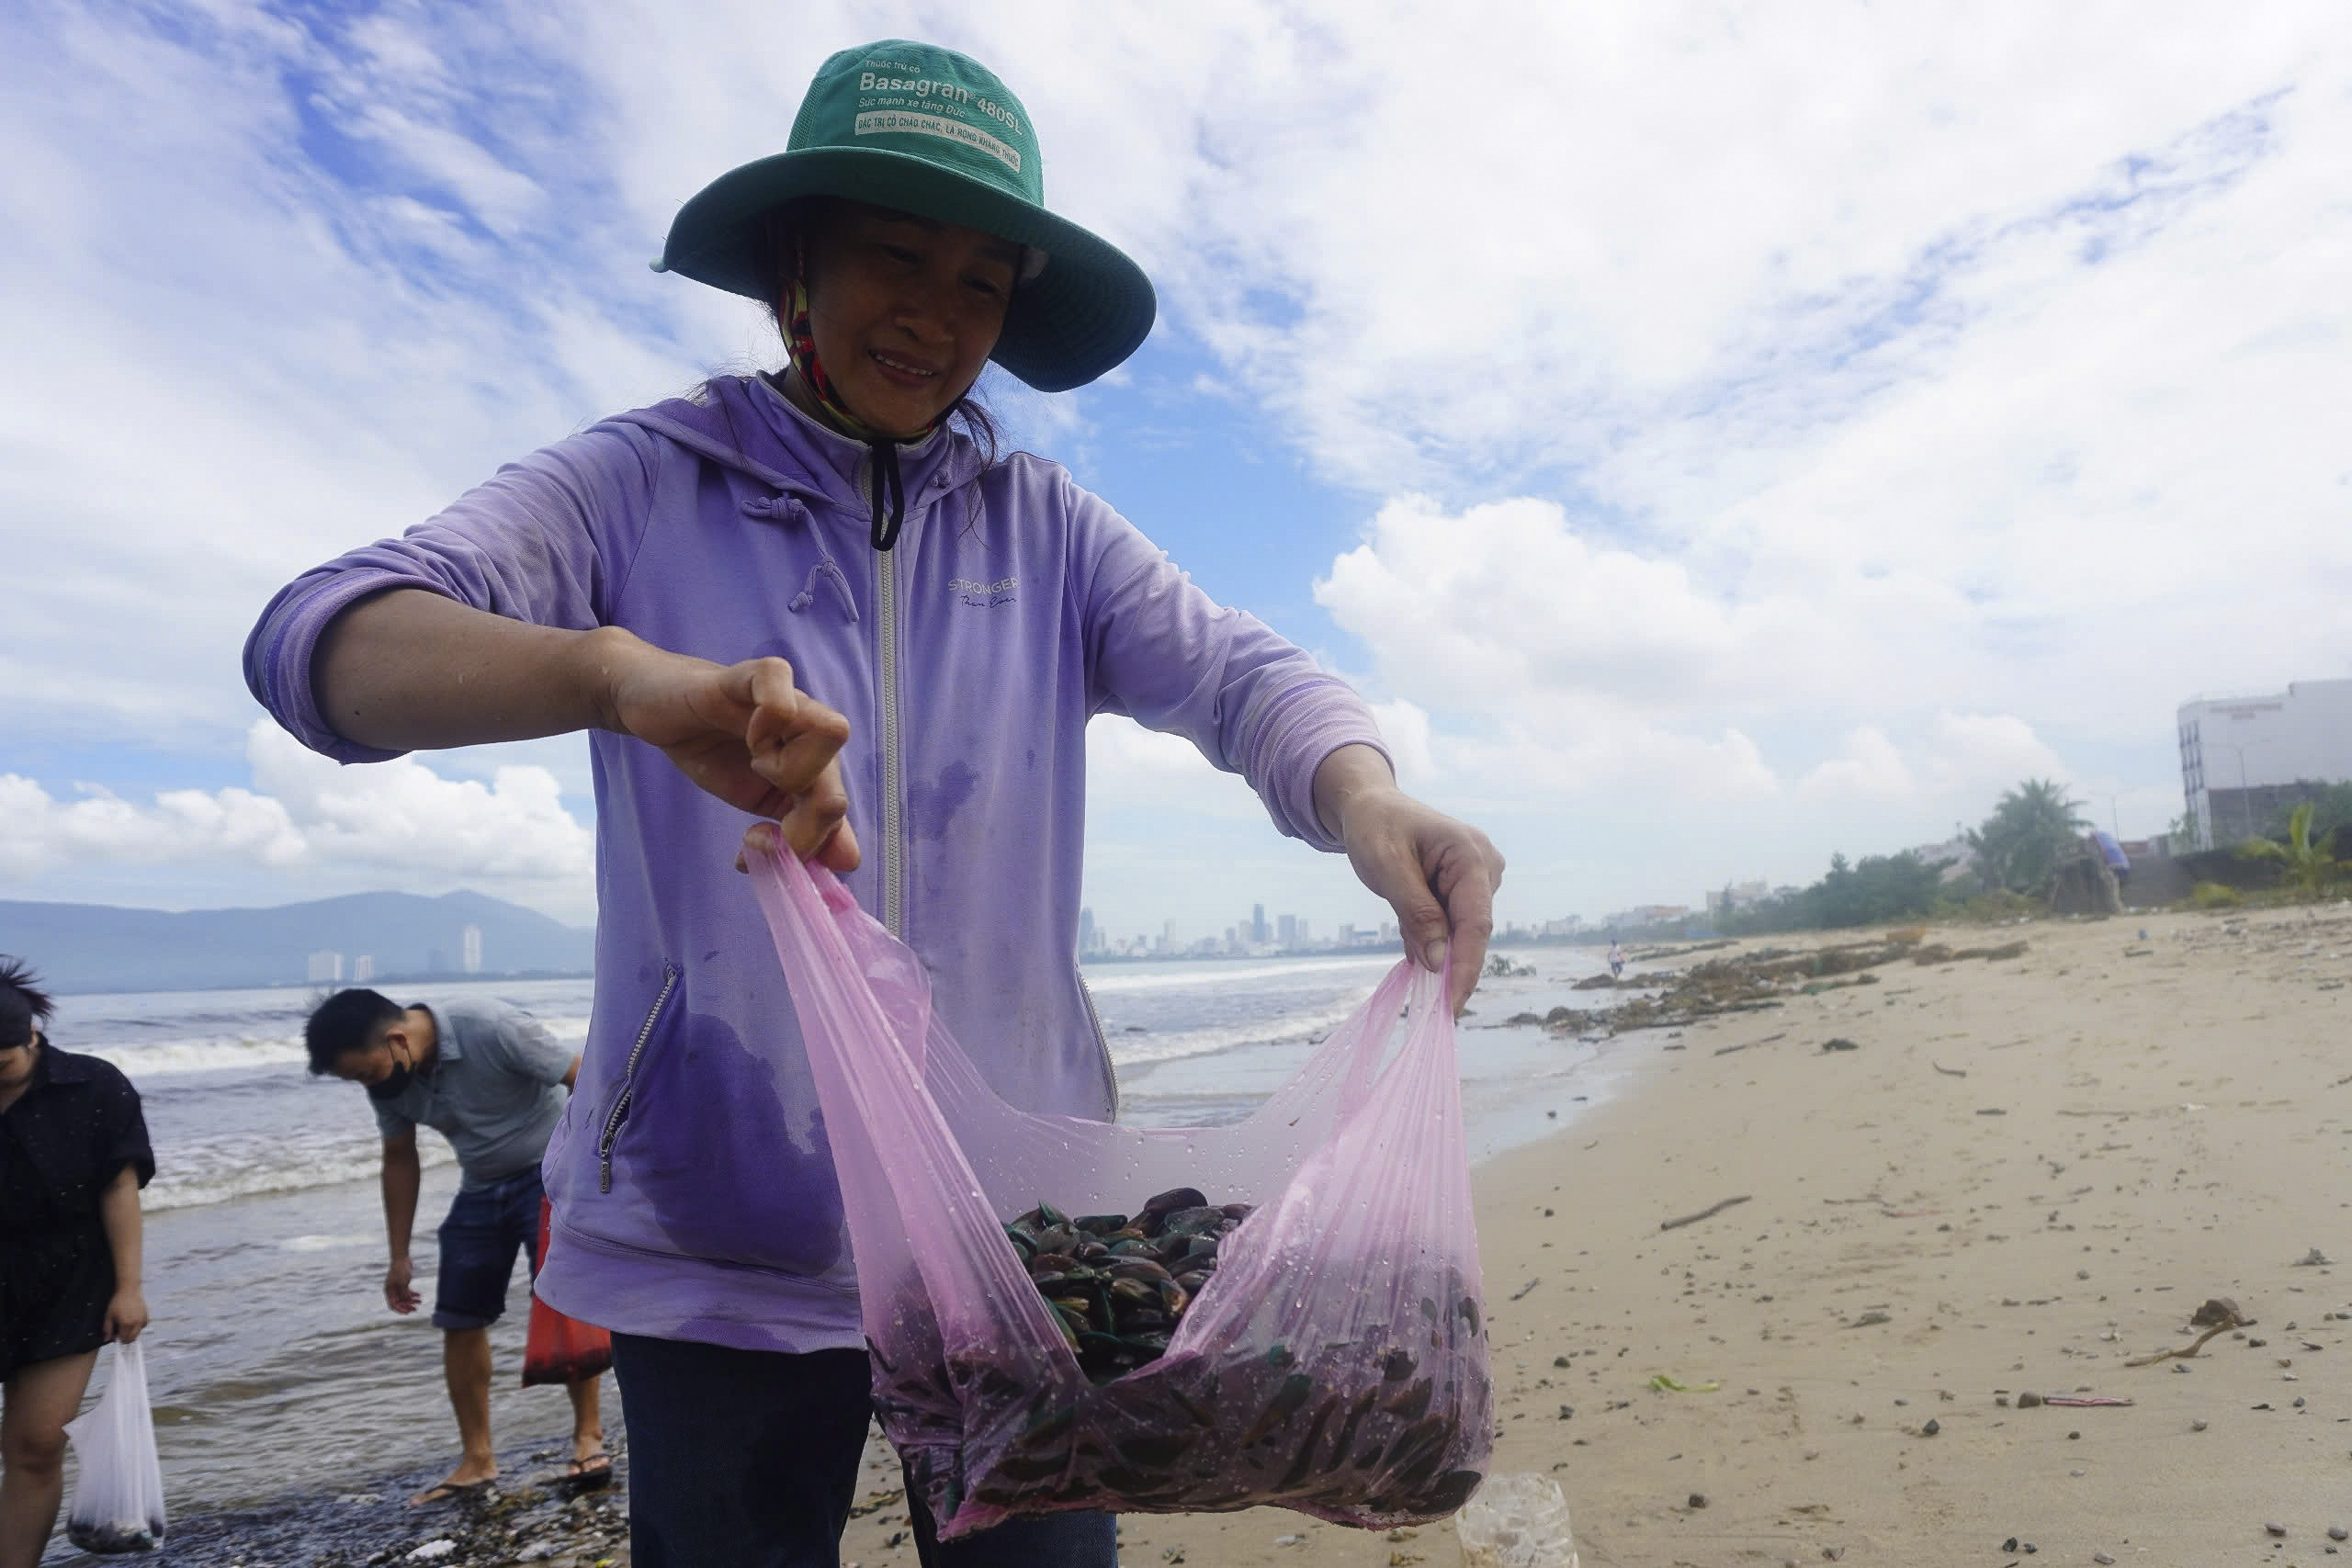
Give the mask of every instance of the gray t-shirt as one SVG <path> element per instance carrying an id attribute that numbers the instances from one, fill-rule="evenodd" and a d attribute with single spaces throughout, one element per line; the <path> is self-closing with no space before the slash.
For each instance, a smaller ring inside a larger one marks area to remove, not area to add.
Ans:
<path id="1" fill-rule="evenodd" d="M 539 1164 L 569 1095 L 561 1084 L 577 1054 L 559 1042 L 528 1013 L 500 1004 L 460 1003 L 428 1006 L 437 1031 L 437 1060 L 429 1077 L 419 1077 L 390 1100 L 370 1099 L 384 1138 L 401 1137 L 422 1123 L 445 1134 L 459 1159 L 463 1188 L 476 1189 L 502 1181 Z"/>

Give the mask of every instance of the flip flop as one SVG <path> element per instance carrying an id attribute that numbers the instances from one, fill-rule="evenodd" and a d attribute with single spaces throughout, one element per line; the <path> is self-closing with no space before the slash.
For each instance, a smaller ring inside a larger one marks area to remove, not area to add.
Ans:
<path id="1" fill-rule="evenodd" d="M 460 1483 L 445 1481 L 435 1484 L 409 1500 L 408 1507 L 424 1507 L 461 1500 L 479 1495 L 494 1484 L 495 1476 L 470 1483 Z"/>
<path id="2" fill-rule="evenodd" d="M 566 1482 L 577 1490 L 593 1490 L 609 1484 L 613 1477 L 610 1457 L 605 1450 L 600 1449 L 589 1454 L 575 1458 L 568 1463 Z"/>

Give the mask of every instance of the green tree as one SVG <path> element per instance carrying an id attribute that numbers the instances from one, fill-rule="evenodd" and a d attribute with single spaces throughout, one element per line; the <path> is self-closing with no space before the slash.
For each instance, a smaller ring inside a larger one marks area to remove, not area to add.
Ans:
<path id="1" fill-rule="evenodd" d="M 2307 832 L 2313 840 L 2324 840 L 2346 825 L 2352 825 L 2352 784 L 2325 784 L 2307 782 L 2299 786 L 2305 790 L 2312 810 Z M 2261 830 L 2264 837 L 2284 843 L 2290 840 L 2292 814 L 2301 806 L 2276 810 Z"/>
<path id="2" fill-rule="evenodd" d="M 2236 853 L 2248 858 L 2275 859 L 2283 862 L 2282 880 L 2314 896 L 2339 874 L 2340 864 L 2333 852 L 2334 831 L 2325 832 L 2315 841 L 2312 831 L 2315 810 L 2314 803 L 2307 802 L 2296 807 L 2290 816 L 2286 843 L 2265 838 L 2249 839 L 2239 845 Z"/>
<path id="3" fill-rule="evenodd" d="M 2089 822 L 2080 812 L 2083 802 L 2068 797 L 2061 785 L 2049 780 L 2028 780 L 2004 794 L 1990 817 L 1967 836 L 1980 873 L 1990 885 L 2020 894 L 2039 887 L 2072 850 Z"/>

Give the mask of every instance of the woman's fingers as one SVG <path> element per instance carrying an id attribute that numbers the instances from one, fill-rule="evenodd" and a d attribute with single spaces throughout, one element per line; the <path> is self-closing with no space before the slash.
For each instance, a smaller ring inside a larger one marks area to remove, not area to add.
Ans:
<path id="1" fill-rule="evenodd" d="M 776 855 L 786 846 L 805 860 L 813 858 L 839 874 L 855 870 L 862 859 L 854 832 L 846 820 L 846 794 L 836 791 L 836 802 L 823 807 L 791 805 L 781 821 L 761 820 L 749 827 L 735 862 L 737 872 L 747 872 L 752 859 Z M 838 784 L 838 769 L 832 772 Z"/>
<path id="2" fill-rule="evenodd" d="M 1349 802 L 1343 833 L 1351 862 L 1367 888 L 1387 900 L 1396 911 L 1405 948 L 1424 968 L 1444 972 L 1450 1002 L 1458 1011 L 1476 986 L 1492 929 L 1492 897 L 1502 871 L 1502 859 L 1483 833 L 1392 790 L 1363 793 Z"/>
<path id="3" fill-rule="evenodd" d="M 1487 947 L 1492 933 L 1492 894 L 1499 870 L 1499 856 L 1492 868 L 1470 845 L 1448 845 L 1442 852 L 1438 874 L 1434 879 L 1445 902 L 1444 919 L 1452 936 L 1451 957 L 1447 976 L 1449 998 L 1456 1013 L 1466 1004 L 1483 972 Z"/>
<path id="4" fill-rule="evenodd" d="M 850 736 L 846 716 L 797 689 L 790 666 L 781 659 L 766 658 L 734 666 L 728 673 L 739 683 L 749 710 L 742 736 L 754 771 L 778 789 L 797 798 L 839 791 L 839 776 L 833 761 Z M 830 771 L 833 776 L 830 787 L 822 781 Z"/>

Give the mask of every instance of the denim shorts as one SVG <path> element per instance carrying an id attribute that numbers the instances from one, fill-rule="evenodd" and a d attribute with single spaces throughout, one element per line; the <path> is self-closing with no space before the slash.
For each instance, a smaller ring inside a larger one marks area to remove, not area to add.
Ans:
<path id="1" fill-rule="evenodd" d="M 502 1317 L 518 1250 L 526 1257 L 534 1279 L 539 1264 L 537 1250 L 543 1190 L 539 1168 L 534 1166 L 493 1184 L 460 1190 L 438 1231 L 439 1255 L 433 1324 L 445 1330 L 483 1328 Z"/>

